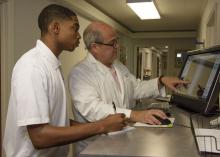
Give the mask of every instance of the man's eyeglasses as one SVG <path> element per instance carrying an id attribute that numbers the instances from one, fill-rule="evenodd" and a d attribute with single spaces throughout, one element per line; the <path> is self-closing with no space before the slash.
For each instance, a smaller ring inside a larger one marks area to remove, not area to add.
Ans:
<path id="1" fill-rule="evenodd" d="M 96 42 L 94 43 L 102 45 L 110 46 L 116 49 L 118 46 L 118 40 L 113 40 L 114 42 L 112 44 L 108 43 Z"/>

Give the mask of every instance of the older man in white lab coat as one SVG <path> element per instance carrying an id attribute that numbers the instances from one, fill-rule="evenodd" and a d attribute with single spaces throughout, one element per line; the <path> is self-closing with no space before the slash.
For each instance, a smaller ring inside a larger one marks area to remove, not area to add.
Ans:
<path id="1" fill-rule="evenodd" d="M 141 122 L 153 124 L 160 124 L 160 122 L 153 116 L 156 115 L 164 119 L 168 117 L 161 111 L 152 109 L 153 110 L 135 111 L 129 109 L 135 106 L 135 99 L 155 97 L 165 93 L 163 85 L 165 85 L 174 90 L 176 85 L 184 82 L 176 78 L 168 77 L 162 77 L 158 82 L 158 78 L 147 81 L 141 81 L 135 78 L 123 64 L 116 60 L 118 45 L 118 37 L 116 31 L 110 26 L 101 22 L 92 22 L 86 29 L 84 32 L 83 37 L 85 44 L 89 52 L 86 58 L 76 66 L 72 70 L 69 77 L 69 87 L 74 107 L 75 119 L 81 122 L 93 122 L 102 119 L 110 114 L 119 113 L 123 113 L 134 122 Z M 78 153 L 86 147 L 88 140 L 87 141 L 81 142 L 77 144 L 77 151 Z"/>

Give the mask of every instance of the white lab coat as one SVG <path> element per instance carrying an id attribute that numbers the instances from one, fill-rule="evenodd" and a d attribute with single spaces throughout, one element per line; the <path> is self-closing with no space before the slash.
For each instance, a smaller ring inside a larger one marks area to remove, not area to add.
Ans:
<path id="1" fill-rule="evenodd" d="M 75 109 L 74 112 L 76 120 L 80 122 L 92 122 L 104 118 L 110 114 L 114 114 L 114 111 L 112 103 L 113 101 L 116 105 L 117 113 L 124 113 L 128 117 L 130 117 L 131 110 L 129 109 L 135 106 L 135 100 L 140 98 L 153 97 L 159 96 L 161 92 L 158 89 L 158 79 L 153 79 L 149 81 L 141 81 L 133 76 L 125 66 L 118 61 L 115 61 L 113 65 L 116 71 L 120 86 L 120 91 L 116 82 L 111 74 L 110 69 L 97 60 L 89 53 L 88 53 L 87 57 L 72 69 L 69 78 L 69 87 L 73 104 Z M 166 94 L 165 93 L 164 87 L 162 93 Z"/>

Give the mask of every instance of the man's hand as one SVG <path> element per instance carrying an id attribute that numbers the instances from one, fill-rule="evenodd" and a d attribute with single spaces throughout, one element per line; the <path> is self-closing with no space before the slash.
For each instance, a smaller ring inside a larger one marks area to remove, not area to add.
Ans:
<path id="1" fill-rule="evenodd" d="M 180 86 L 189 84 L 189 82 L 181 80 L 176 77 L 172 77 L 164 76 L 161 78 L 161 82 L 167 87 L 171 90 L 174 91 L 178 90 L 177 89 L 176 87 L 180 85 Z"/>
<path id="2" fill-rule="evenodd" d="M 103 126 L 104 128 L 103 127 L 104 131 L 102 132 L 106 133 L 116 131 L 118 131 L 122 129 L 126 126 L 126 122 L 127 120 L 124 114 L 113 114 L 115 115 L 110 115 L 103 119 L 99 121 Z"/>
<path id="3" fill-rule="evenodd" d="M 164 112 L 160 110 L 154 109 L 149 109 L 151 110 L 137 111 L 132 111 L 131 114 L 131 121 L 135 122 L 139 122 L 151 124 L 155 124 L 158 125 L 162 123 L 153 116 L 155 115 L 161 117 L 163 119 L 164 119 L 168 118 Z"/>

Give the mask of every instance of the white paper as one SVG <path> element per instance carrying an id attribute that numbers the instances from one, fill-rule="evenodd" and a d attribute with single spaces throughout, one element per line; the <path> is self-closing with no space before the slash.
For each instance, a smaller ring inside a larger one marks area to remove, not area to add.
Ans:
<path id="1" fill-rule="evenodd" d="M 132 130 L 137 129 L 135 127 L 127 126 L 125 127 L 121 130 L 120 131 L 110 132 L 106 134 L 108 135 L 115 135 L 124 133 Z"/>
<path id="2" fill-rule="evenodd" d="M 132 126 L 139 127 L 173 127 L 173 125 L 175 118 L 168 118 L 171 122 L 171 124 L 165 125 L 152 125 L 144 123 L 137 122 Z"/>
<path id="3" fill-rule="evenodd" d="M 205 152 L 209 152 L 220 153 L 220 134 L 220 130 L 214 129 L 195 129 L 196 139 L 198 144 L 199 150 Z M 206 137 L 208 136 L 214 136 L 212 137 Z M 199 136 L 204 136 L 202 137 L 197 137 Z M 217 150 L 218 148 L 219 150 Z"/>

